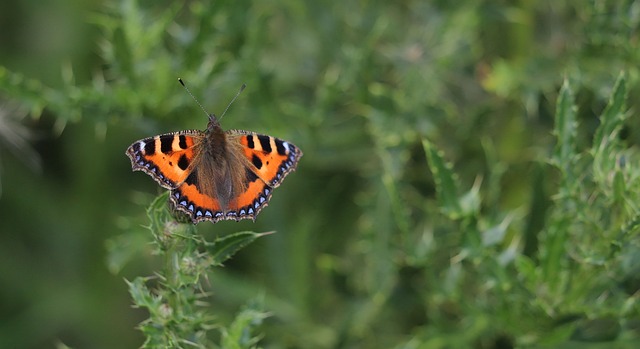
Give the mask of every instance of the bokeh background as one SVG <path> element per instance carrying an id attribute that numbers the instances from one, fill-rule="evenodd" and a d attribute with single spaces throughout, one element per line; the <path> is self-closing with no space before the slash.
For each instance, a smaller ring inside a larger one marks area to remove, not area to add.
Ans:
<path id="1" fill-rule="evenodd" d="M 639 249 L 626 250 L 625 260 L 604 252 L 597 261 L 574 256 L 552 268 L 589 276 L 562 280 L 563 290 L 541 298 L 545 285 L 527 284 L 526 264 L 533 275 L 561 182 L 549 159 L 556 142 L 554 130 L 557 97 L 564 81 L 571 85 L 577 108 L 576 149 L 589 145 L 619 74 L 625 72 L 630 117 L 621 133 L 626 149 L 634 149 L 639 139 L 637 116 L 640 3 L 626 0 L 460 1 L 141 1 L 20 0 L 0 2 L 0 348 L 50 348 L 63 343 L 74 348 L 139 348 L 145 337 L 135 328 L 148 314 L 134 308 L 124 279 L 153 274 L 160 262 L 149 251 L 146 208 L 162 190 L 147 175 L 132 172 L 124 151 L 133 141 L 165 132 L 206 128 L 206 117 L 175 79 L 182 77 L 207 110 L 219 115 L 244 82 L 248 86 L 222 120 L 223 127 L 251 130 L 290 140 L 305 152 L 298 169 L 286 179 L 256 222 L 200 223 L 197 231 L 208 239 L 238 231 L 277 232 L 256 241 L 209 275 L 210 310 L 220 324 L 227 324 L 242 305 L 261 297 L 270 316 L 259 329 L 264 348 L 509 348 L 533 345 L 562 348 L 589 343 L 631 348 L 640 339 L 637 278 Z M 443 208 L 422 140 L 428 140 L 453 167 L 464 218 Z M 638 203 L 630 199 L 624 209 L 632 218 Z M 585 234 L 601 232 L 596 225 L 580 227 Z"/>

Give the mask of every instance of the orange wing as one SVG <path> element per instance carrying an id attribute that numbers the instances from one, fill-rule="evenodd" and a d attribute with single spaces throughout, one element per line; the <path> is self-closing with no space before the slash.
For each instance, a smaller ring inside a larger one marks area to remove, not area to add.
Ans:
<path id="1" fill-rule="evenodd" d="M 271 188 L 263 181 L 247 168 L 246 171 L 246 188 L 244 192 L 236 198 L 230 202 L 226 208 L 221 207 L 220 202 L 216 199 L 201 192 L 197 182 L 197 175 L 194 173 L 188 177 L 182 185 L 176 189 L 171 191 L 170 200 L 174 208 L 187 214 L 194 224 L 208 220 L 214 223 L 221 220 L 232 220 L 251 219 L 255 220 L 256 216 L 267 203 L 271 195 Z"/>
<path id="2" fill-rule="evenodd" d="M 172 190 L 169 198 L 173 208 L 178 210 L 187 214 L 194 224 L 205 220 L 209 220 L 215 223 L 221 219 L 225 219 L 224 212 L 218 200 L 210 196 L 203 194 L 198 187 L 195 178 L 198 178 L 194 175 L 190 175 L 185 182 L 176 189 Z"/>
<path id="3" fill-rule="evenodd" d="M 199 144 L 204 136 L 203 132 L 195 130 L 165 134 L 140 140 L 134 143 L 127 149 L 126 154 L 130 159 L 133 171 L 142 171 L 148 174 L 161 186 L 168 189 L 176 189 L 188 177 L 192 170 L 191 164 L 195 155 L 195 146 Z"/>
<path id="4" fill-rule="evenodd" d="M 273 137 L 240 130 L 231 130 L 226 132 L 231 135 L 238 135 L 238 141 L 242 144 L 245 157 L 250 161 L 250 169 L 269 186 L 274 188 L 278 187 L 287 174 L 295 170 L 300 159 L 303 154 L 296 146 L 289 142 Z"/>

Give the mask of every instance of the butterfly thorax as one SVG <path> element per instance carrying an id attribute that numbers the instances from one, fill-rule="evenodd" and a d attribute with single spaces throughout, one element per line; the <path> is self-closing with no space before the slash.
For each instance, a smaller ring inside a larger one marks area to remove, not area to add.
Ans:
<path id="1" fill-rule="evenodd" d="M 210 157 L 217 161 L 224 160 L 225 156 L 228 151 L 226 137 L 225 133 L 221 127 L 218 120 L 214 114 L 210 114 L 209 118 L 209 122 L 207 126 L 207 130 L 205 132 L 205 142 L 204 149 L 208 157 Z"/>
<path id="2" fill-rule="evenodd" d="M 230 135 L 222 129 L 219 122 L 213 114 L 210 117 L 205 136 L 201 145 L 200 157 L 198 160 L 198 170 L 196 174 L 201 187 L 202 192 L 217 199 L 223 208 L 227 207 L 231 203 L 232 199 L 237 196 L 246 189 L 245 169 L 247 161 L 243 156 L 238 143 L 227 139 Z"/>

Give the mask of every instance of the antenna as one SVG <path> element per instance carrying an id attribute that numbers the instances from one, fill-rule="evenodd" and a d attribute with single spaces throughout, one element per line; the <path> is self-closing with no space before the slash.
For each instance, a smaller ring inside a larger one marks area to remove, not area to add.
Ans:
<path id="1" fill-rule="evenodd" d="M 230 102 L 220 117 L 219 119 L 220 121 L 231 105 L 237 98 L 240 94 L 246 87 L 246 84 L 243 83 L 239 90 L 235 96 Z"/>
<path id="2" fill-rule="evenodd" d="M 178 78 L 178 80 L 183 87 L 185 88 L 188 93 L 206 114 L 209 116 L 209 114 L 206 110 L 195 97 L 190 91 L 181 78 Z M 246 87 L 246 84 L 243 83 L 239 90 L 235 96 L 230 102 L 218 120 L 221 120 L 231 105 L 237 98 L 240 94 Z"/>
<path id="3" fill-rule="evenodd" d="M 200 103 L 196 98 L 190 91 L 181 78 L 178 78 L 178 80 L 183 87 L 185 88 L 188 93 L 200 107 L 205 113 L 209 118 L 209 114 L 206 110 Z"/>

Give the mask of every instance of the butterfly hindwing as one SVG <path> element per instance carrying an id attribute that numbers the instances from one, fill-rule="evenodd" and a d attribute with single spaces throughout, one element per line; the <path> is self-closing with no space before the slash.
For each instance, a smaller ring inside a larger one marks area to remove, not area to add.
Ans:
<path id="1" fill-rule="evenodd" d="M 224 218 L 224 211 L 217 199 L 202 193 L 196 183 L 192 183 L 188 179 L 176 189 L 172 190 L 170 196 L 170 201 L 173 207 L 178 210 L 187 214 L 194 224 L 208 219 L 214 223 Z"/>
<path id="2" fill-rule="evenodd" d="M 302 153 L 296 146 L 289 142 L 274 137 L 241 130 L 231 130 L 227 132 L 231 135 L 239 135 L 238 141 L 242 144 L 245 157 L 249 160 L 254 171 L 257 176 L 266 182 L 267 185 L 274 188 L 280 185 L 285 176 L 296 168 Z"/>
<path id="3" fill-rule="evenodd" d="M 228 203 L 227 207 L 222 207 L 219 201 L 208 195 L 203 194 L 196 180 L 197 175 L 190 175 L 181 186 L 171 192 L 170 199 L 173 206 L 178 210 L 187 214 L 194 224 L 202 221 L 209 220 L 215 222 L 222 220 L 228 220 L 255 219 L 258 213 L 265 207 L 266 207 L 271 196 L 272 189 L 250 169 L 246 167 L 245 172 L 245 190 L 230 202 Z"/>
<path id="4" fill-rule="evenodd" d="M 147 173 L 163 187 L 169 189 L 174 189 L 184 182 L 191 171 L 191 164 L 196 153 L 195 146 L 203 136 L 201 131 L 184 131 L 173 133 L 165 134 L 140 140 L 134 143 L 127 149 L 126 153 L 131 160 L 133 171 L 139 170 Z"/>
<path id="5" fill-rule="evenodd" d="M 250 168 L 246 168 L 245 170 L 246 180 L 246 189 L 229 204 L 229 210 L 226 214 L 229 218 L 227 219 L 242 219 L 249 218 L 255 220 L 256 216 L 263 208 L 267 206 L 271 196 L 272 188 L 266 184 L 264 180 L 257 176 L 255 172 Z"/>

